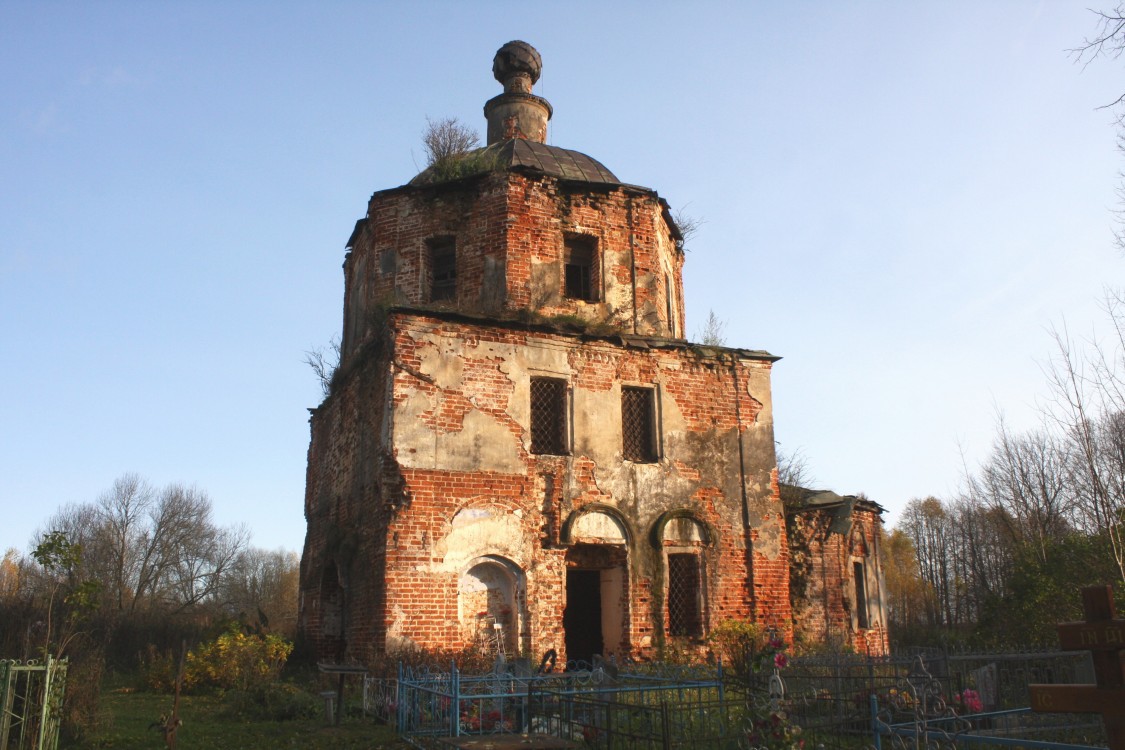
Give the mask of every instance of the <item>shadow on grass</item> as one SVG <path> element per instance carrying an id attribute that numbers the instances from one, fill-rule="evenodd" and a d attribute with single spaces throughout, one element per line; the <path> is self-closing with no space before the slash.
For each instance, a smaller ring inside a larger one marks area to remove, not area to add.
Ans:
<path id="1" fill-rule="evenodd" d="M 378 749 L 397 750 L 410 747 L 399 739 L 392 728 L 374 723 L 371 719 L 359 716 L 345 719 L 340 727 L 329 726 L 324 718 L 278 721 L 230 718 L 221 698 L 211 695 L 181 697 L 179 714 L 182 724 L 177 733 L 176 750 L 271 750 L 275 748 L 298 748 L 316 750 L 370 750 Z M 172 696 L 130 690 L 126 688 L 107 688 L 102 695 L 97 727 L 82 743 L 67 743 L 62 746 L 79 750 L 164 748 L 163 735 L 151 726 L 172 710 Z"/>

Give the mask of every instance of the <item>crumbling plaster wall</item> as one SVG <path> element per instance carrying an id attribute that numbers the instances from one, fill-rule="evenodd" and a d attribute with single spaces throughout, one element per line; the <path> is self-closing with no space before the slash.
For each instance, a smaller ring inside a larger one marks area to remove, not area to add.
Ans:
<path id="1" fill-rule="evenodd" d="M 628 576 L 620 585 L 626 613 L 620 625 L 622 649 L 645 655 L 660 647 L 666 614 L 664 551 L 651 530 L 667 514 L 687 510 L 709 528 L 711 543 L 702 552 L 710 622 L 749 616 L 782 628 L 789 621 L 785 537 L 776 483 L 769 375 L 771 360 L 672 341 L 650 348 L 558 329 L 571 317 L 587 320 L 587 332 L 683 337 L 682 249 L 676 246 L 663 201 L 644 188 L 567 182 L 519 171 L 493 173 L 435 186 L 404 186 L 372 195 L 366 219 L 358 223 L 346 256 L 343 355 L 334 391 L 313 417 L 306 504 L 309 527 L 302 574 L 302 624 L 315 634 L 324 572 L 337 571 L 344 602 L 343 638 L 351 655 L 400 646 L 452 647 L 467 631 L 458 597 L 470 567 L 494 559 L 518 571 L 520 596 L 513 621 L 520 649 L 562 648 L 566 568 L 594 558 L 573 554 L 581 540 L 564 538 L 568 522 L 595 506 L 620 514 L 627 536 L 611 557 L 627 562 Z M 530 454 L 529 381 L 537 375 L 565 379 L 570 386 L 570 455 L 555 457 Z M 655 464 L 637 464 L 621 459 L 621 385 L 656 387 L 660 408 L 661 459 Z M 566 237 L 593 237 L 599 252 L 597 295 L 593 302 L 563 298 L 563 262 Z M 456 299 L 430 303 L 428 240 L 453 236 L 457 249 Z"/>
<path id="2" fill-rule="evenodd" d="M 394 453 L 403 472 L 407 499 L 391 525 L 387 577 L 392 622 L 390 635 L 400 644 L 448 645 L 458 634 L 456 584 L 468 561 L 491 554 L 510 559 L 525 571 L 528 598 L 535 603 L 525 636 L 534 639 L 534 648 L 560 648 L 565 549 L 553 544 L 551 528 L 593 502 L 615 508 L 630 527 L 629 548 L 631 607 L 628 642 L 638 652 L 655 646 L 653 622 L 663 622 L 662 551 L 651 543 L 650 530 L 662 514 L 686 508 L 715 531 L 715 546 L 705 555 L 712 621 L 750 614 L 754 603 L 778 625 L 788 619 L 785 544 L 779 501 L 771 481 L 774 462 L 767 359 L 724 362 L 680 348 L 635 351 L 607 342 L 513 328 L 467 325 L 442 318 L 395 314 Z M 548 458 L 529 454 L 528 388 L 532 376 L 558 376 L 572 384 L 572 455 Z M 620 390 L 622 383 L 652 385 L 659 388 L 663 458 L 656 464 L 634 464 L 621 459 Z M 452 519 L 465 507 L 485 508 L 471 532 L 453 529 Z M 748 556 L 742 522 L 748 516 L 756 526 L 754 547 Z M 757 602 L 746 588 L 748 560 L 756 572 Z M 544 502 L 548 475 L 558 495 Z"/>

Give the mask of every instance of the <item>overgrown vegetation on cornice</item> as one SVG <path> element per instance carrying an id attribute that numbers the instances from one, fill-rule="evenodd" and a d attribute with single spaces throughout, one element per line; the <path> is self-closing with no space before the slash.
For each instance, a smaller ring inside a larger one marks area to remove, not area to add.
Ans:
<path id="1" fill-rule="evenodd" d="M 435 162 L 417 178 L 417 184 L 438 184 L 458 180 L 491 171 L 496 166 L 496 154 L 486 149 L 479 149 L 468 153 L 449 156 Z"/>

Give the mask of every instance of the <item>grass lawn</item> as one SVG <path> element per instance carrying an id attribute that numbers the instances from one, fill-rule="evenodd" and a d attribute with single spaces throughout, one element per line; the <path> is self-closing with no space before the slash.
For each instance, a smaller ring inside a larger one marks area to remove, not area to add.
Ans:
<path id="1" fill-rule="evenodd" d="M 335 750 L 363 750 L 381 748 L 397 750 L 410 747 L 398 739 L 392 728 L 374 723 L 370 718 L 345 718 L 340 727 L 327 726 L 325 720 L 251 721 L 235 719 L 224 715 L 221 698 L 205 696 L 182 696 L 179 715 L 183 723 L 177 733 L 176 750 L 271 750 L 275 748 L 291 748 Z M 172 709 L 172 696 L 107 687 L 102 695 L 100 711 L 101 728 L 82 744 L 62 743 L 61 747 L 88 750 L 107 748 L 159 750 L 166 747 L 161 732 L 147 727 Z"/>

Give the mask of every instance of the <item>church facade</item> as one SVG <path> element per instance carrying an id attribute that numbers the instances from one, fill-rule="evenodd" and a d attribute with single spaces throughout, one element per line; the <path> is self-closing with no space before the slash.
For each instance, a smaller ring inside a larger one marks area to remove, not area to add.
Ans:
<path id="1" fill-rule="evenodd" d="M 481 648 L 538 655 L 553 648 L 563 660 L 608 656 L 657 657 L 670 645 L 701 646 L 711 628 L 726 619 L 753 620 L 791 636 L 790 572 L 785 517 L 777 480 L 770 378 L 775 357 L 764 351 L 691 344 L 684 334 L 683 241 L 668 205 L 654 190 L 625 183 L 592 157 L 545 143 L 551 105 L 531 92 L 542 67 L 539 53 L 523 42 L 508 43 L 497 53 L 492 70 L 505 91 L 486 103 L 488 145 L 435 164 L 406 185 L 376 192 L 347 243 L 341 360 L 327 398 L 312 413 L 305 505 L 308 529 L 301 567 L 300 629 L 319 659 L 359 661 L 403 648 Z"/>

